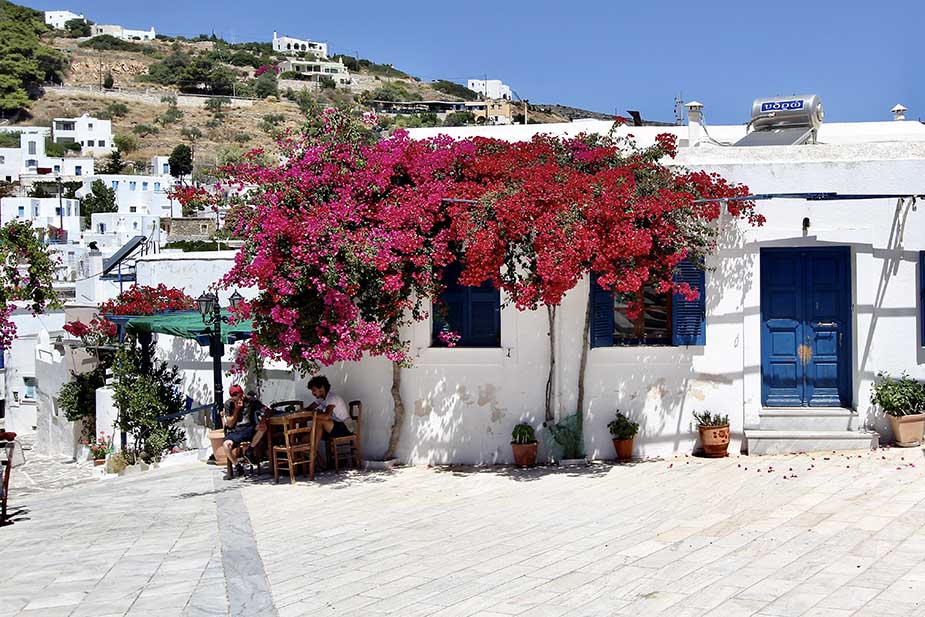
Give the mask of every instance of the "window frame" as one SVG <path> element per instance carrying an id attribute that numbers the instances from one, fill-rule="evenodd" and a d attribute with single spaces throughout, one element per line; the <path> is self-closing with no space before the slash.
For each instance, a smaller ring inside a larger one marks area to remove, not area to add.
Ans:
<path id="1" fill-rule="evenodd" d="M 459 285 L 458 280 L 460 267 L 458 262 L 446 267 L 444 271 L 444 289 L 437 300 L 433 300 L 431 308 L 430 348 L 435 349 L 457 348 L 468 349 L 500 349 L 502 335 L 500 290 L 495 288 L 491 282 L 486 282 L 478 286 Z M 442 309 L 438 308 L 441 303 L 448 307 L 452 304 L 457 304 L 461 313 L 459 317 L 462 322 L 458 330 L 451 330 L 461 337 L 452 347 L 441 340 L 439 334 L 447 324 L 441 316 Z M 476 324 L 473 315 L 473 304 L 489 303 L 493 304 L 493 323 L 487 324 L 483 322 Z M 490 334 L 478 336 L 475 331 L 477 327 L 486 329 Z"/>

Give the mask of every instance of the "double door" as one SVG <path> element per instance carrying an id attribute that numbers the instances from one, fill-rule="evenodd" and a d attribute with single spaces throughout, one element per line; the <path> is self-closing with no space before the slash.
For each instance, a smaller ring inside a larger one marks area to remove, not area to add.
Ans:
<path id="1" fill-rule="evenodd" d="M 829 248 L 807 248 L 763 249 L 761 253 L 761 308 L 762 404 L 769 407 L 836 406 L 851 407 L 851 319 L 850 252 L 848 247 Z"/>

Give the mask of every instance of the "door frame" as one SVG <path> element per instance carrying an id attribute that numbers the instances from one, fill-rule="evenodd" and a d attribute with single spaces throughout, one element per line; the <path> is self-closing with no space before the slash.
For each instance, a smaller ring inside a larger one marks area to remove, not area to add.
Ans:
<path id="1" fill-rule="evenodd" d="M 846 245 L 833 245 L 831 246 L 809 246 L 763 247 L 759 249 L 759 263 L 762 268 L 766 262 L 764 258 L 767 254 L 827 252 L 840 254 L 845 287 L 842 294 L 843 310 L 843 325 L 844 339 L 838 346 L 845 352 L 839 355 L 838 377 L 840 406 L 847 409 L 853 409 L 854 362 L 853 331 L 854 327 L 853 270 L 851 247 Z M 766 319 L 764 302 L 765 280 L 759 275 L 759 352 L 760 398 L 762 408 L 767 408 L 768 388 L 764 378 L 766 356 L 764 347 L 766 343 L 765 330 Z M 773 406 L 788 409 L 811 409 L 804 390 L 803 405 L 785 407 Z M 804 274 L 802 283 L 801 302 L 807 302 Z"/>

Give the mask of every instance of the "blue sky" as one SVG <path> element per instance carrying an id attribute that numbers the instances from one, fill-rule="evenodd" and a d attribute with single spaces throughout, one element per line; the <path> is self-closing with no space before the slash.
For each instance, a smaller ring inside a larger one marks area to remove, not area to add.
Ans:
<path id="1" fill-rule="evenodd" d="M 332 50 L 388 63 L 424 79 L 464 80 L 486 76 L 504 80 L 522 97 L 537 103 L 555 102 L 608 113 L 639 109 L 645 118 L 672 121 L 674 96 L 704 102 L 707 123 L 745 123 L 754 97 L 808 93 L 820 94 L 829 121 L 886 120 L 893 105 L 900 101 L 909 108 L 909 119 L 925 118 L 925 55 L 918 40 L 925 29 L 925 2 L 913 0 L 903 3 L 820 0 L 812 2 L 714 2 L 592 1 L 555 2 L 511 0 L 449 3 L 429 0 L 335 2 L 331 0 L 268 2 L 222 0 L 146 3 L 121 0 L 68 0 L 52 5 L 31 1 L 24 3 L 39 9 L 65 9 L 82 12 L 95 21 L 185 35 L 216 32 L 228 40 L 270 40 L 273 29 L 281 34 L 328 41 Z"/>

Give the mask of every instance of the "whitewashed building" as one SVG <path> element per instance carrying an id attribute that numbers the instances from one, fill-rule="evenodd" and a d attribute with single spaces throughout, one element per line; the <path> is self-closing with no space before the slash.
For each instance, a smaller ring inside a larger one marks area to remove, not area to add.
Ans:
<path id="1" fill-rule="evenodd" d="M 286 54 L 306 53 L 310 53 L 319 58 L 327 58 L 328 54 L 328 47 L 327 43 L 308 40 L 285 36 L 278 36 L 276 31 L 273 31 L 272 47 L 274 51 Z"/>
<path id="2" fill-rule="evenodd" d="M 91 215 L 91 223 L 89 229 L 83 233 L 83 244 L 88 245 L 92 242 L 103 254 L 112 254 L 136 236 L 144 236 L 148 241 L 158 245 L 161 240 L 160 217 L 141 213 L 126 213 L 121 211 L 112 213 L 95 213 Z"/>
<path id="3" fill-rule="evenodd" d="M 0 220 L 4 223 L 12 220 L 31 221 L 33 228 L 46 230 L 50 227 L 62 228 L 66 231 L 69 241 L 76 241 L 80 238 L 81 220 L 80 201 L 76 199 L 60 199 L 60 206 L 58 197 L 41 198 L 19 197 L 5 197 L 0 200 Z"/>
<path id="4" fill-rule="evenodd" d="M 83 187 L 77 191 L 77 196 L 82 197 L 92 192 L 92 186 L 95 181 L 101 181 L 106 187 L 115 191 L 116 203 L 121 214 L 142 214 L 160 217 L 180 216 L 182 205 L 170 197 L 169 192 L 176 182 L 170 175 L 98 174 L 85 179 Z"/>
<path id="5" fill-rule="evenodd" d="M 328 77 L 334 80 L 337 85 L 347 85 L 351 83 L 350 73 L 344 64 L 340 61 L 305 60 L 290 58 L 280 64 L 281 74 L 288 72 L 297 73 L 303 80 L 318 82 L 324 77 Z"/>
<path id="6" fill-rule="evenodd" d="M 471 79 L 467 81 L 467 88 L 478 93 L 485 98 L 495 100 L 501 99 L 511 101 L 513 96 L 511 88 L 500 80 L 476 79 Z"/>
<path id="7" fill-rule="evenodd" d="M 156 33 L 153 26 L 148 30 L 143 30 L 127 29 L 120 25 L 113 25 L 93 24 L 91 27 L 91 36 L 109 35 L 123 40 L 132 41 L 153 41 L 156 37 Z"/>
<path id="8" fill-rule="evenodd" d="M 82 147 L 82 153 L 98 156 L 109 154 L 114 150 L 111 121 L 93 117 L 88 114 L 84 114 L 76 118 L 53 118 L 53 141 L 60 144 L 69 143 L 79 143 Z"/>
<path id="9" fill-rule="evenodd" d="M 55 29 L 64 30 L 66 22 L 76 19 L 86 20 L 83 14 L 78 14 L 65 10 L 58 11 L 44 11 L 44 23 L 49 26 Z"/>
<path id="10" fill-rule="evenodd" d="M 45 140 L 47 135 L 42 132 L 29 130 L 25 127 L 20 133 L 20 146 L 16 148 L 0 148 L 0 179 L 10 182 L 27 181 L 53 182 L 59 176 L 65 181 L 77 180 L 94 173 L 94 159 L 90 157 L 50 157 L 46 155 Z"/>

